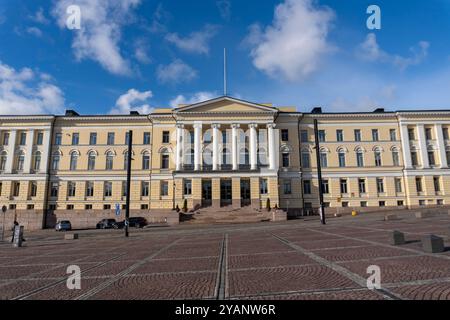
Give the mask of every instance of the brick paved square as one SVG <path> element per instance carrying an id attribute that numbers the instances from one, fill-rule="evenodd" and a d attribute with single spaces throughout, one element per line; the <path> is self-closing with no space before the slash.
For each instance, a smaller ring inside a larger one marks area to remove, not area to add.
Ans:
<path id="1" fill-rule="evenodd" d="M 228 266 L 230 270 L 235 269 L 251 268 L 268 267 L 275 267 L 297 265 L 312 264 L 316 263 L 315 261 L 303 254 L 293 251 L 288 251 L 284 252 L 281 252 L 261 254 L 241 255 L 235 255 L 229 256 Z"/>
<path id="2" fill-rule="evenodd" d="M 412 254 L 404 250 L 380 246 L 370 245 L 365 247 L 355 248 L 334 249 L 320 250 L 311 250 L 318 255 L 328 260 L 337 262 L 342 261 L 359 260 L 364 259 L 381 257 L 398 256 Z"/>
<path id="3" fill-rule="evenodd" d="M 135 274 L 163 273 L 168 273 L 188 271 L 217 271 L 218 267 L 218 257 L 211 257 L 207 258 L 201 258 L 179 259 L 173 259 L 155 260 L 145 263 L 132 272 Z"/>

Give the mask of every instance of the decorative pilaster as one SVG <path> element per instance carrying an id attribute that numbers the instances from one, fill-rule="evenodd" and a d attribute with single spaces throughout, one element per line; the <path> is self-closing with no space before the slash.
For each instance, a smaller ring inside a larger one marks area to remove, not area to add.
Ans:
<path id="1" fill-rule="evenodd" d="M 7 153 L 8 151 L 7 159 L 5 167 L 5 173 L 7 173 L 11 174 L 12 172 L 15 154 L 16 143 L 17 137 L 17 130 L 11 130 L 10 132 L 8 146 Z"/>
<path id="2" fill-rule="evenodd" d="M 402 145 L 403 157 L 405 164 L 406 169 L 411 169 L 412 167 L 412 163 L 410 145 L 408 130 L 407 126 L 403 124 L 400 124 L 401 130 L 400 129 L 401 141 Z"/>
<path id="3" fill-rule="evenodd" d="M 183 139 L 184 125 L 182 124 L 177 124 L 176 129 L 176 171 L 180 171 L 182 167 L 183 151 L 183 143 L 184 143 Z"/>
<path id="4" fill-rule="evenodd" d="M 212 124 L 213 134 L 213 151 L 212 162 L 213 169 L 214 171 L 218 170 L 219 158 L 219 139 L 220 135 L 219 132 L 220 124 Z"/>
<path id="5" fill-rule="evenodd" d="M 444 138 L 441 124 L 437 124 L 435 125 L 435 129 L 436 137 L 439 151 L 440 164 L 440 168 L 448 168 L 446 153 L 445 141 Z"/>
<path id="6" fill-rule="evenodd" d="M 276 168 L 276 160 L 277 150 L 275 150 L 275 126 L 277 126 L 273 123 L 267 125 L 268 133 L 268 143 L 269 163 L 269 169 L 271 170 L 275 170 Z"/>
<path id="7" fill-rule="evenodd" d="M 428 153 L 426 139 L 424 125 L 422 124 L 418 124 L 417 127 L 419 143 L 421 155 L 422 165 L 423 168 L 430 168 L 428 156 Z"/>
<path id="8" fill-rule="evenodd" d="M 238 124 L 232 124 L 232 169 L 234 170 L 238 170 L 239 168 L 239 160 L 238 162 L 239 157 L 238 146 L 238 128 L 241 126 Z"/>
<path id="9" fill-rule="evenodd" d="M 200 170 L 201 160 L 201 150 L 202 146 L 201 145 L 202 127 L 202 123 L 195 123 L 194 126 L 194 169 L 196 170 Z"/>
<path id="10" fill-rule="evenodd" d="M 249 125 L 250 129 L 250 160 L 251 170 L 256 170 L 257 168 L 257 134 L 256 129 L 258 125 L 256 124 L 251 124 Z"/>

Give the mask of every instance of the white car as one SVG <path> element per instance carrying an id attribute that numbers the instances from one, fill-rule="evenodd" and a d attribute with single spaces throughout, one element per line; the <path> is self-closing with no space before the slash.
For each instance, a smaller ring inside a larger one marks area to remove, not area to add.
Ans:
<path id="1" fill-rule="evenodd" d="M 68 231 L 72 229 L 70 221 L 64 220 L 62 221 L 60 221 L 56 224 L 55 229 L 57 231 Z"/>

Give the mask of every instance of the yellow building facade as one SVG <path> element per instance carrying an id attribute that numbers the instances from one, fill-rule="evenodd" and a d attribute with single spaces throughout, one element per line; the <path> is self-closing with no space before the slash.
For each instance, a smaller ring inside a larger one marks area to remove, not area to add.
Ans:
<path id="1" fill-rule="evenodd" d="M 102 218 L 123 219 L 125 210 L 128 131 L 133 130 L 132 171 L 130 211 L 133 216 L 144 216 L 151 222 L 179 223 L 179 210 L 186 208 L 195 213 L 197 209 L 257 211 L 269 207 L 283 209 L 291 216 L 315 212 L 319 206 L 317 163 L 321 162 L 325 205 L 328 213 L 343 212 L 351 210 L 368 211 L 447 205 L 450 201 L 450 180 L 448 164 L 450 153 L 450 111 L 415 111 L 385 112 L 379 109 L 370 113 L 324 113 L 318 108 L 308 113 L 297 112 L 295 108 L 276 108 L 269 104 L 259 104 L 228 97 L 219 98 L 173 109 L 157 109 L 150 114 L 84 116 L 68 110 L 64 116 L 0 116 L 0 205 L 7 207 L 7 224 L 16 219 L 28 229 L 51 227 L 59 220 L 68 219 L 74 227 L 91 227 Z M 319 160 L 316 156 L 314 120 L 318 120 Z M 119 207 L 120 217 L 115 216 Z"/>

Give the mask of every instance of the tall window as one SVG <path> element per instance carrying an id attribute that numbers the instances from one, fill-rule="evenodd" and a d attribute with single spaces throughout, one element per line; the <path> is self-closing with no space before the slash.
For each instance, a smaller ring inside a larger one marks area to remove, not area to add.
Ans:
<path id="1" fill-rule="evenodd" d="M 55 145 L 61 145 L 62 141 L 62 134 L 60 133 L 56 133 L 55 135 L 55 139 L 54 141 Z"/>
<path id="2" fill-rule="evenodd" d="M 345 152 L 343 150 L 339 150 L 338 154 L 339 162 L 339 167 L 345 167 L 346 165 Z"/>
<path id="3" fill-rule="evenodd" d="M 183 188 L 183 194 L 186 195 L 191 195 L 192 193 L 192 180 L 188 179 L 184 179 Z"/>
<path id="4" fill-rule="evenodd" d="M 260 179 L 260 194 L 264 194 L 264 195 L 268 193 L 268 188 L 267 179 L 263 178 L 264 179 Z"/>
<path id="5" fill-rule="evenodd" d="M 358 178 L 358 185 L 359 193 L 362 194 L 366 193 L 366 186 L 365 179 L 360 178 L 359 180 Z"/>
<path id="6" fill-rule="evenodd" d="M 149 145 L 151 140 L 150 132 L 144 132 L 143 137 L 143 144 L 145 145 Z"/>
<path id="7" fill-rule="evenodd" d="M 440 178 L 438 177 L 433 177 L 433 181 L 434 187 L 435 192 L 440 192 L 441 190 Z"/>
<path id="8" fill-rule="evenodd" d="M 396 193 L 401 193 L 402 191 L 402 179 L 400 178 L 395 178 L 395 189 Z"/>
<path id="9" fill-rule="evenodd" d="M 337 129 L 339 130 L 336 130 L 337 141 L 340 142 L 342 142 L 344 139 L 343 134 L 343 130 Z"/>
<path id="10" fill-rule="evenodd" d="M 125 134 L 125 145 L 128 145 L 129 143 L 129 141 L 130 135 L 128 130 Z"/>
<path id="11" fill-rule="evenodd" d="M 411 156 L 412 164 L 413 166 L 417 166 L 419 165 L 418 162 L 418 156 L 416 151 L 411 151 Z"/>
<path id="12" fill-rule="evenodd" d="M 361 140 L 361 130 L 359 129 L 355 129 L 354 132 L 354 137 L 356 142 L 360 142 Z"/>
<path id="13" fill-rule="evenodd" d="M 144 152 L 142 159 L 142 169 L 144 170 L 148 170 L 150 167 L 150 156 L 148 152 Z"/>
<path id="14" fill-rule="evenodd" d="M 161 168 L 164 169 L 168 169 L 169 167 L 169 154 L 165 153 L 161 154 Z"/>
<path id="15" fill-rule="evenodd" d="M 257 153 L 258 158 L 257 159 L 258 165 L 267 165 L 268 163 L 266 151 L 264 148 L 258 148 Z"/>
<path id="16" fill-rule="evenodd" d="M 194 149 L 191 148 L 185 151 L 187 152 L 184 155 L 185 159 L 184 160 L 184 164 L 189 165 L 194 165 L 194 158 L 195 154 Z"/>
<path id="17" fill-rule="evenodd" d="M 433 139 L 432 134 L 432 129 L 430 128 L 425 128 L 425 132 L 426 140 L 431 140 Z"/>
<path id="18" fill-rule="evenodd" d="M 57 182 L 52 182 L 51 184 L 50 195 L 51 197 L 56 198 L 58 197 L 59 189 L 59 183 Z"/>
<path id="19" fill-rule="evenodd" d="M 322 182 L 322 190 L 324 194 L 329 194 L 329 181 L 327 179 L 323 179 Z"/>
<path id="20" fill-rule="evenodd" d="M 96 154 L 94 151 L 91 151 L 88 156 L 88 170 L 95 170 Z"/>
<path id="21" fill-rule="evenodd" d="M 27 135 L 26 132 L 21 132 L 20 134 L 19 141 L 19 145 L 23 146 L 26 145 L 26 139 Z"/>
<path id="22" fill-rule="evenodd" d="M 20 182 L 13 182 L 13 184 L 12 193 L 13 197 L 18 197 L 20 193 Z"/>
<path id="23" fill-rule="evenodd" d="M 289 141 L 289 133 L 288 129 L 282 129 L 281 132 L 281 139 L 284 143 L 285 142 Z"/>
<path id="24" fill-rule="evenodd" d="M 104 197 L 111 197 L 112 195 L 112 182 L 105 182 L 104 185 Z"/>
<path id="25" fill-rule="evenodd" d="M 420 177 L 416 177 L 415 181 L 416 183 L 416 191 L 419 192 L 423 192 L 422 183 L 422 178 Z"/>
<path id="26" fill-rule="evenodd" d="M 168 181 L 161 181 L 161 186 L 160 193 L 161 191 L 161 196 L 168 196 L 169 192 Z"/>
<path id="27" fill-rule="evenodd" d="M 40 171 L 41 163 L 41 153 L 38 151 L 37 151 L 34 156 L 34 163 L 33 168 L 35 172 L 39 172 Z"/>
<path id="28" fill-rule="evenodd" d="M 72 145 L 78 145 L 79 143 L 79 133 L 73 133 L 72 136 Z"/>
<path id="29" fill-rule="evenodd" d="M 396 133 L 396 129 L 390 129 L 390 139 L 391 141 L 395 141 L 397 140 Z"/>
<path id="30" fill-rule="evenodd" d="M 239 163 L 245 165 L 249 165 L 250 163 L 249 157 L 249 153 L 247 148 L 242 148 L 240 152 L 240 156 Z"/>
<path id="31" fill-rule="evenodd" d="M 113 168 L 113 162 L 114 156 L 112 152 L 110 151 L 109 151 L 106 156 L 106 170 L 112 170 Z"/>
<path id="32" fill-rule="evenodd" d="M 284 180 L 283 183 L 283 194 L 287 195 L 292 194 L 291 180 Z"/>
<path id="33" fill-rule="evenodd" d="M 18 153 L 17 164 L 17 168 L 16 166 L 17 171 L 23 171 L 24 167 L 25 156 L 21 150 L 19 154 Z"/>
<path id="34" fill-rule="evenodd" d="M 86 197 L 93 197 L 94 195 L 94 182 L 90 181 L 88 181 L 86 185 Z"/>
<path id="35" fill-rule="evenodd" d="M 97 133 L 93 132 L 91 132 L 90 135 L 90 140 L 89 144 L 92 145 L 96 145 L 97 143 Z"/>
<path id="36" fill-rule="evenodd" d="M 231 155 L 229 151 L 229 149 L 225 148 L 223 149 L 222 158 L 222 164 L 225 165 L 229 164 L 230 162 Z"/>
<path id="37" fill-rule="evenodd" d="M 303 168 L 309 168 L 311 167 L 310 162 L 310 153 L 307 151 L 302 151 L 301 154 L 301 164 Z"/>
<path id="38" fill-rule="evenodd" d="M 107 145 L 114 145 L 115 135 L 113 132 L 108 132 L 107 137 Z"/>
<path id="39" fill-rule="evenodd" d="M 412 128 L 408 128 L 408 136 L 409 140 L 413 140 L 412 141 L 416 140 L 415 135 L 415 130 Z"/>
<path id="40" fill-rule="evenodd" d="M 141 192 L 141 196 L 146 197 L 150 196 L 149 195 L 149 182 L 147 181 L 142 181 Z"/>
<path id="41" fill-rule="evenodd" d="M 71 154 L 70 161 L 70 170 L 72 171 L 77 170 L 78 154 L 76 152 L 72 152 Z"/>
<path id="42" fill-rule="evenodd" d="M 379 134 L 378 129 L 372 129 L 372 140 L 375 141 L 379 141 Z"/>
<path id="43" fill-rule="evenodd" d="M 382 162 L 381 151 L 378 149 L 377 148 L 374 152 L 375 164 L 375 166 L 379 167 L 382 166 Z"/>
<path id="44" fill-rule="evenodd" d="M 168 143 L 170 142 L 169 131 L 163 131 L 162 136 L 162 143 Z"/>
<path id="45" fill-rule="evenodd" d="M 29 193 L 30 197 L 36 197 L 37 193 L 37 182 L 35 181 L 31 181 L 30 184 L 30 189 Z"/>
<path id="46" fill-rule="evenodd" d="M 308 142 L 309 140 L 308 135 L 308 131 L 306 130 L 301 130 L 300 133 L 300 138 L 301 142 Z"/>
<path id="47" fill-rule="evenodd" d="M 327 152 L 323 150 L 321 151 L 320 152 L 320 161 L 321 167 L 325 168 L 328 167 L 327 156 Z"/>
<path id="48" fill-rule="evenodd" d="M 7 156 L 7 152 L 6 151 L 2 151 L 0 154 L 0 171 L 4 171 L 6 167 Z"/>
<path id="49" fill-rule="evenodd" d="M 394 166 L 398 166 L 400 165 L 399 156 L 399 152 L 396 150 L 392 150 L 392 154 L 393 164 Z"/>
<path id="50" fill-rule="evenodd" d="M 76 186 L 75 182 L 68 182 L 68 196 L 70 197 L 74 197 L 76 193 Z"/>
<path id="51" fill-rule="evenodd" d="M 54 170 L 59 170 L 60 156 L 59 154 L 54 154 L 52 157 L 52 162 L 51 169 Z"/>
<path id="52" fill-rule="evenodd" d="M 290 157 L 289 158 L 289 153 L 284 152 L 283 154 L 282 152 L 282 167 L 285 168 L 289 167 L 290 165 L 289 161 Z"/>
<path id="53" fill-rule="evenodd" d="M 36 140 L 36 144 L 38 145 L 42 145 L 43 143 L 43 132 L 38 132 L 37 135 Z"/>
<path id="54" fill-rule="evenodd" d="M 377 178 L 376 180 L 377 188 L 377 192 L 380 193 L 384 193 L 384 182 L 383 178 Z"/>
<path id="55" fill-rule="evenodd" d="M 447 127 L 443 127 L 442 129 L 443 133 L 443 136 L 444 140 L 449 140 L 449 131 Z"/>
<path id="56" fill-rule="evenodd" d="M 325 130 L 319 130 L 318 135 L 319 142 L 325 142 L 326 140 L 326 134 Z"/>
<path id="57" fill-rule="evenodd" d="M 308 195 L 311 194 L 311 180 L 304 180 L 303 183 L 303 188 L 304 194 Z"/>
<path id="58" fill-rule="evenodd" d="M 127 183 L 128 182 L 124 181 L 122 183 L 122 197 L 126 197 L 127 195 Z"/>
<path id="59" fill-rule="evenodd" d="M 7 146 L 9 143 L 9 136 L 10 136 L 8 132 L 5 132 L 3 135 L 3 140 L 2 142 L 4 143 L 1 143 L 5 146 Z"/>
<path id="60" fill-rule="evenodd" d="M 434 151 L 428 151 L 428 156 L 429 164 L 432 166 L 436 165 L 434 153 Z"/>
<path id="61" fill-rule="evenodd" d="M 348 192 L 347 183 L 347 179 L 340 179 L 340 190 L 341 194 L 347 194 Z"/>
<path id="62" fill-rule="evenodd" d="M 363 151 L 360 149 L 359 148 L 356 152 L 356 156 L 357 164 L 358 167 L 364 167 L 364 158 Z"/>

